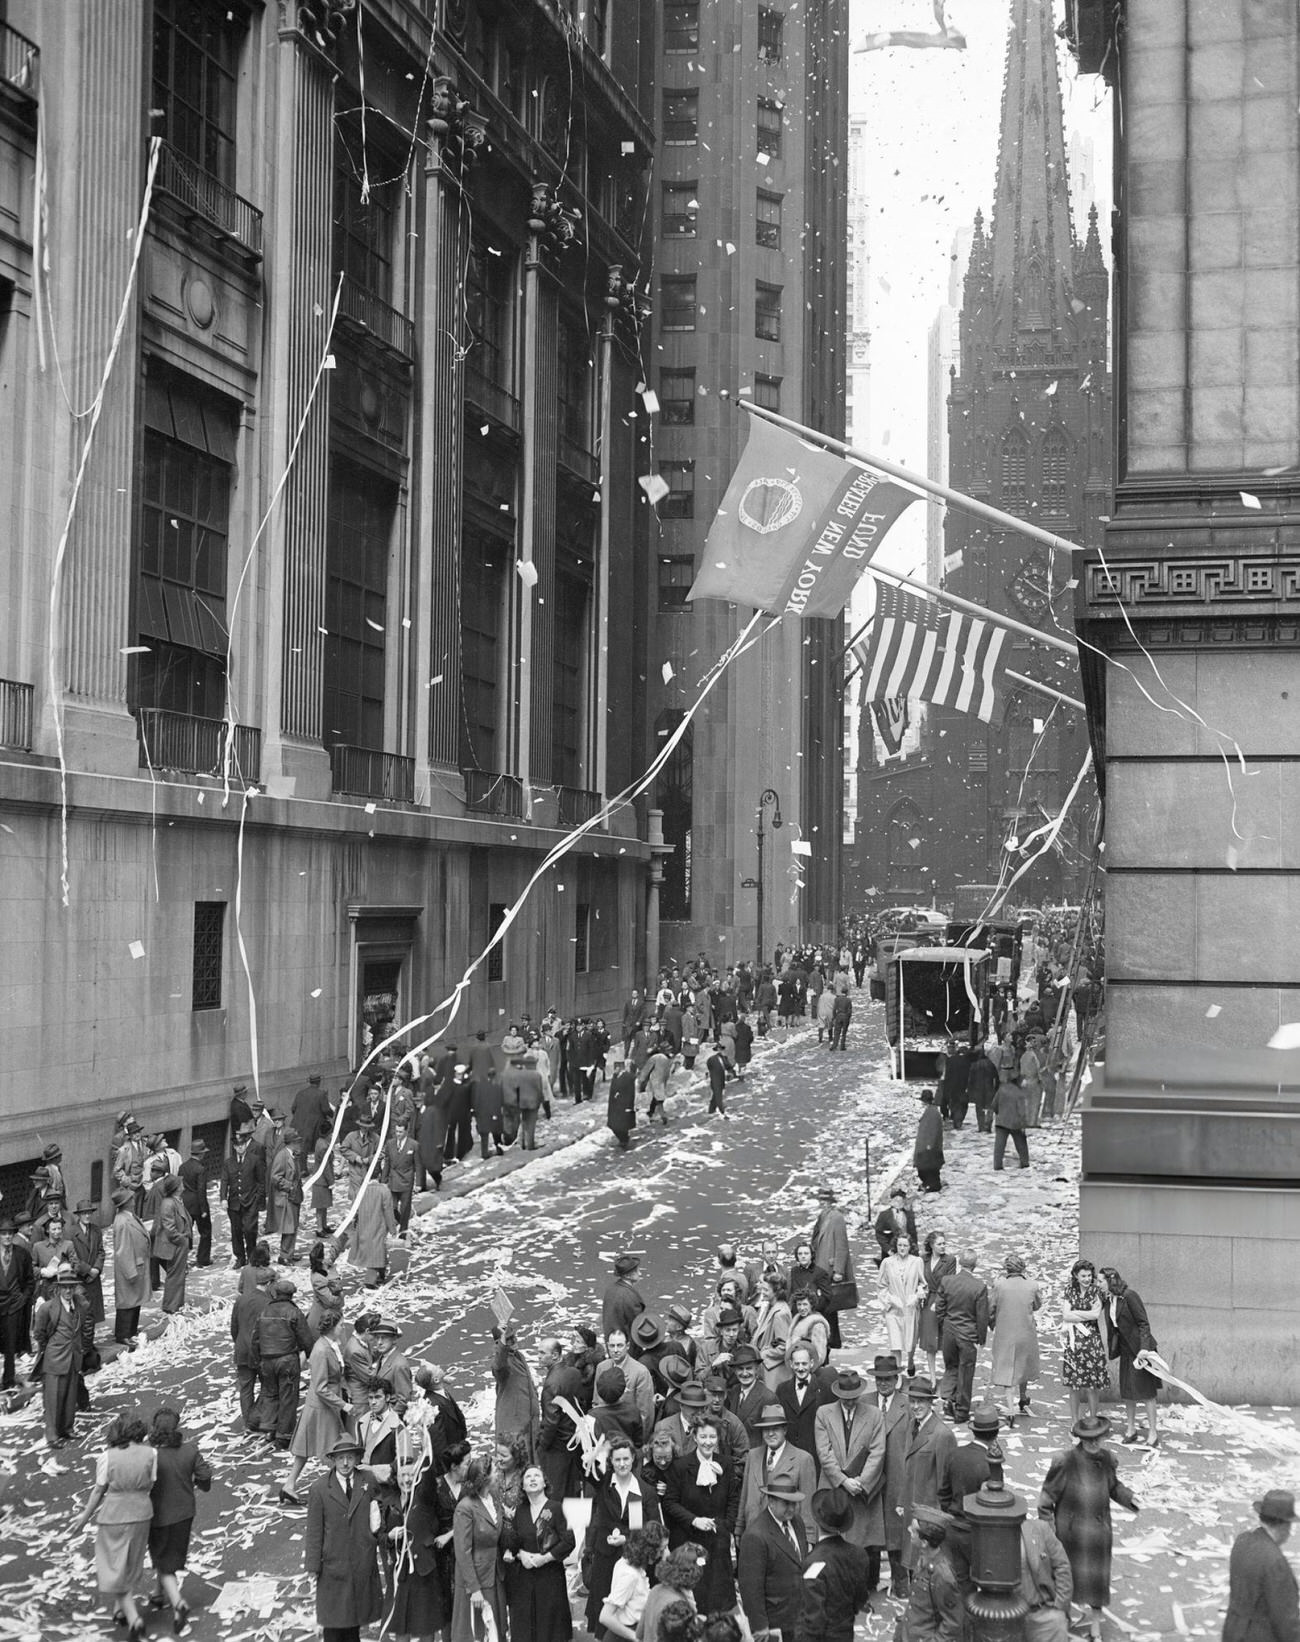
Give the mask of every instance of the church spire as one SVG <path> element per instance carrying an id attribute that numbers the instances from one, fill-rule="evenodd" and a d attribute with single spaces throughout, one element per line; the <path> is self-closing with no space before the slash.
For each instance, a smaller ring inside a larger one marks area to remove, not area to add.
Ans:
<path id="1" fill-rule="evenodd" d="M 1008 353 L 1036 343 L 1049 352 L 1062 345 L 1071 314 L 1066 282 L 1072 269 L 1075 244 L 1069 201 L 1069 187 L 1052 0 L 1012 0 L 1004 77 L 998 158 L 991 232 L 992 289 L 994 346 L 998 353 Z"/>

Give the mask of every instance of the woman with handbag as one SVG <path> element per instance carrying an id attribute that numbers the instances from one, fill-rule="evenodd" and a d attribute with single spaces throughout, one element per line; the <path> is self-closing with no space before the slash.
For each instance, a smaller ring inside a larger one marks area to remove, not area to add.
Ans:
<path id="1" fill-rule="evenodd" d="M 1119 1361 L 1119 1391 L 1126 1408 L 1126 1430 L 1121 1442 L 1130 1446 L 1139 1442 L 1136 1423 L 1137 1402 L 1145 1402 L 1147 1411 L 1146 1446 L 1155 1449 L 1160 1443 L 1157 1421 L 1157 1398 L 1165 1382 L 1135 1361 L 1142 1353 L 1159 1351 L 1152 1333 L 1145 1305 L 1137 1291 L 1127 1284 L 1115 1268 L 1102 1268 L 1098 1274 L 1098 1286 L 1109 1320 L 1109 1356 Z"/>
<path id="2" fill-rule="evenodd" d="M 486 1456 L 475 1456 L 466 1467 L 462 1491 L 453 1514 L 454 1577 L 451 1642 L 504 1642 L 506 1617 L 502 1590 L 499 1582 L 498 1553 L 502 1532 L 502 1517 L 491 1492 L 492 1464 Z"/>
<path id="3" fill-rule="evenodd" d="M 512 1515 L 503 1520 L 501 1539 L 505 1594 L 512 1638 L 529 1638 L 531 1642 L 569 1642 L 573 1634 L 564 1563 L 575 1547 L 575 1537 L 566 1520 L 561 1499 L 547 1499 L 544 1473 L 538 1465 L 530 1465 L 524 1470 L 521 1495 Z"/>
<path id="4" fill-rule="evenodd" d="M 164 1406 L 155 1412 L 148 1440 L 156 1451 L 156 1477 L 151 1492 L 152 1518 L 148 1534 L 149 1555 L 158 1579 L 158 1591 L 148 1604 L 152 1610 L 171 1605 L 174 1631 L 179 1636 L 188 1624 L 188 1606 L 182 1598 L 180 1580 L 186 1568 L 191 1534 L 196 1513 L 195 1489 L 209 1490 L 213 1476 L 212 1466 L 203 1458 L 196 1443 L 184 1439 L 177 1410 Z"/>
<path id="5" fill-rule="evenodd" d="M 650 1522 L 663 1522 L 663 1513 L 658 1495 L 644 1486 L 634 1473 L 635 1450 L 631 1440 L 623 1435 L 611 1438 L 608 1455 L 609 1474 L 595 1489 L 592 1502 L 592 1512 L 583 1546 L 583 1575 L 588 1591 L 586 1614 L 588 1627 L 600 1639 L 605 1633 L 600 1621 L 601 1611 L 612 1587 L 613 1571 L 631 1532 Z"/>

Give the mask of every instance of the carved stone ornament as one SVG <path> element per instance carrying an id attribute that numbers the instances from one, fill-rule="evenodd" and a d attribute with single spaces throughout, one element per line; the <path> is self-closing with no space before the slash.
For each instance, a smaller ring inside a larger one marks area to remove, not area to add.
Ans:
<path id="1" fill-rule="evenodd" d="M 344 28 L 356 8 L 357 0 L 298 0 L 298 28 L 322 51 L 330 55 L 334 52 Z"/>
<path id="2" fill-rule="evenodd" d="M 434 79 L 431 96 L 429 127 L 431 139 L 443 164 L 463 178 L 486 143 L 487 127 L 485 118 L 473 110 L 469 102 L 460 96 L 454 81 L 448 76 L 442 75 Z"/>
<path id="3" fill-rule="evenodd" d="M 558 253 L 573 243 L 577 236 L 575 216 L 563 207 L 555 195 L 552 185 L 546 182 L 535 182 L 532 187 L 527 225 L 532 239 L 532 255 L 537 258 L 543 251 Z"/>

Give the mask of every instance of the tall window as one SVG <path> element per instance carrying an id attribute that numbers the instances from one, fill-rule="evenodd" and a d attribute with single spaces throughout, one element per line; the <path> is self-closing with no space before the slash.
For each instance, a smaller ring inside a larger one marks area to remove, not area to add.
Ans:
<path id="1" fill-rule="evenodd" d="M 757 245 L 769 248 L 779 248 L 781 243 L 782 195 L 759 189 L 756 198 L 756 222 L 755 235 Z"/>
<path id="2" fill-rule="evenodd" d="M 766 7 L 760 7 L 758 14 L 758 27 L 759 39 L 758 52 L 760 61 L 771 64 L 781 63 L 783 54 L 783 28 L 784 18 L 782 12 Z"/>
<path id="3" fill-rule="evenodd" d="M 581 787 L 583 730 L 582 689 L 587 632 L 586 627 L 590 588 L 586 581 L 557 569 L 555 580 L 555 630 L 553 683 L 552 778 L 556 783 L 576 788 Z"/>
<path id="4" fill-rule="evenodd" d="M 669 484 L 668 494 L 661 499 L 657 507 L 660 519 L 692 519 L 695 515 L 695 464 L 693 460 L 661 461 L 659 465 L 660 476 Z"/>
<path id="5" fill-rule="evenodd" d="M 757 148 L 759 153 L 774 158 L 781 156 L 782 144 L 783 111 L 780 102 L 767 98 L 759 98 L 757 108 Z"/>
<path id="6" fill-rule="evenodd" d="M 236 85 L 239 46 L 244 29 L 244 11 L 238 0 L 154 0 L 152 108 L 158 111 L 151 129 L 188 159 L 227 187 L 233 187 L 235 165 Z"/>
<path id="7" fill-rule="evenodd" d="M 660 555 L 659 560 L 658 589 L 658 612 L 665 614 L 688 613 L 690 608 L 687 602 L 687 593 L 694 579 L 695 561 L 693 554 L 679 555 Z"/>
<path id="8" fill-rule="evenodd" d="M 1041 264 L 1035 260 L 1030 262 L 1025 274 L 1024 293 L 1024 317 L 1029 323 L 1044 322 L 1047 316 L 1046 282 Z"/>
<path id="9" fill-rule="evenodd" d="M 665 276 L 660 277 L 660 327 L 662 331 L 694 331 L 697 327 L 696 276 Z"/>
<path id="10" fill-rule="evenodd" d="M 583 451 L 590 451 L 592 444 L 592 384 L 593 368 L 590 343 L 584 325 L 577 320 L 562 315 L 559 325 L 558 388 L 560 430 L 561 438 Z"/>
<path id="11" fill-rule="evenodd" d="M 387 594 L 391 536 L 396 504 L 395 487 L 372 473 L 331 456 L 330 506 L 326 535 L 326 636 L 323 672 L 323 731 L 326 745 L 344 744 L 382 752 L 384 743 L 384 692 L 387 625 Z"/>
<path id="12" fill-rule="evenodd" d="M 512 386 L 510 342 L 513 284 L 513 258 L 496 248 L 479 241 L 471 249 L 465 289 L 465 316 L 472 344 L 467 360 L 468 367 L 487 381 L 508 391 Z"/>
<path id="13" fill-rule="evenodd" d="M 698 142 L 699 97 L 698 90 L 665 90 L 663 96 L 663 141 L 670 146 L 694 145 Z"/>
<path id="14" fill-rule="evenodd" d="M 192 1011 L 220 1009 L 222 1000 L 223 934 L 226 902 L 196 902 L 194 907 L 192 978 Z"/>
<path id="15" fill-rule="evenodd" d="M 389 163 L 371 137 L 363 147 L 359 121 L 351 117 L 337 121 L 334 211 L 334 267 L 361 288 L 391 305 L 393 293 L 393 259 L 398 182 L 381 182 L 399 167 Z"/>
<path id="16" fill-rule="evenodd" d="M 1068 504 L 1070 475 L 1070 446 L 1066 435 L 1058 429 L 1051 429 L 1044 437 L 1042 449 L 1041 501 L 1046 508 L 1062 509 Z"/>
<path id="17" fill-rule="evenodd" d="M 781 378 L 769 375 L 755 374 L 753 398 L 755 404 L 763 408 L 780 412 Z"/>
<path id="18" fill-rule="evenodd" d="M 486 533 L 467 523 L 463 535 L 461 570 L 462 720 L 460 728 L 460 762 L 461 768 L 500 771 L 500 650 L 506 569 L 510 555 L 510 543 Z"/>
<path id="19" fill-rule="evenodd" d="M 698 50 L 700 39 L 700 0 L 665 0 L 663 9 L 664 23 L 664 51 L 669 52 L 686 52 Z"/>
<path id="20" fill-rule="evenodd" d="M 1028 497 L 1028 447 L 1024 435 L 1015 429 L 1011 429 L 1003 437 L 1000 456 L 1001 501 L 1025 501 Z"/>
<path id="21" fill-rule="evenodd" d="M 698 208 L 697 181 L 683 182 L 664 182 L 662 192 L 662 231 L 665 236 L 694 237 L 696 233 L 696 223 Z"/>
<path id="22" fill-rule="evenodd" d="M 781 305 L 782 287 L 757 282 L 755 289 L 755 334 L 757 338 L 772 341 L 781 341 Z"/>
<path id="23" fill-rule="evenodd" d="M 489 982 L 504 980 L 505 937 L 488 952 L 486 964 L 486 977 Z M 489 903 L 489 926 L 490 936 L 494 936 L 501 927 L 508 911 L 508 905 L 504 903 Z"/>
<path id="24" fill-rule="evenodd" d="M 136 705 L 218 719 L 224 712 L 227 564 L 230 505 L 238 425 L 235 407 L 183 377 L 152 365 L 146 382 L 138 576 L 138 636 L 143 647 L 136 672 Z"/>
<path id="25" fill-rule="evenodd" d="M 660 422 L 667 425 L 692 425 L 695 419 L 696 375 L 694 368 L 663 368 L 660 374 Z"/>
<path id="26" fill-rule="evenodd" d="M 591 946 L 590 942 L 591 926 L 591 906 L 589 902 L 577 902 L 575 908 L 575 924 L 574 963 L 575 973 L 588 973 L 590 968 Z"/>
<path id="27" fill-rule="evenodd" d="M 667 921 L 687 921 L 691 915 L 693 803 L 693 730 L 688 726 L 661 770 L 655 785 L 655 802 L 662 812 L 665 843 L 672 845 L 672 853 L 663 859 L 664 876 L 660 894 L 660 916 Z M 662 749 L 668 738 L 681 724 L 684 714 L 675 710 L 667 710 L 659 715 L 656 726 L 656 754 Z"/>

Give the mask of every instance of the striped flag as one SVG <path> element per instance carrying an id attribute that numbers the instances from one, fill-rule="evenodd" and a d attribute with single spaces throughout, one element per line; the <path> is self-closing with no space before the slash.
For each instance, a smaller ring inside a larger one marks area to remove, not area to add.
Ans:
<path id="1" fill-rule="evenodd" d="M 869 638 L 853 648 L 864 674 L 862 700 L 875 702 L 901 696 L 972 713 L 988 723 L 1002 716 L 1002 654 L 1008 631 L 988 621 L 943 608 L 934 602 L 917 598 L 880 581 L 873 627 Z"/>

